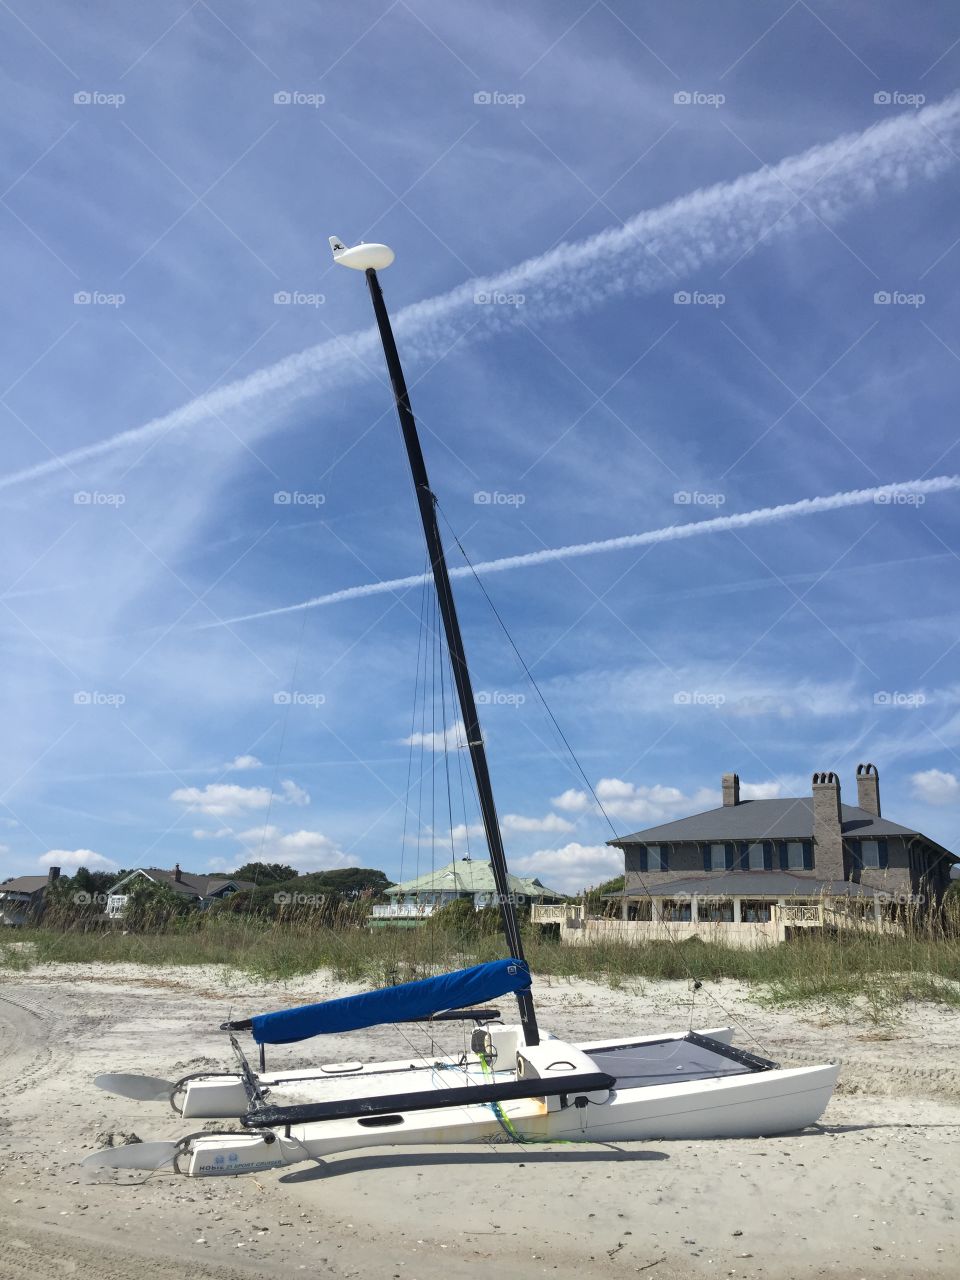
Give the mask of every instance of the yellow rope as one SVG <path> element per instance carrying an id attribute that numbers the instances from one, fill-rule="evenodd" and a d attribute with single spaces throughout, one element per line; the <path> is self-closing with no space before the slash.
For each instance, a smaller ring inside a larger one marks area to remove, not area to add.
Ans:
<path id="1" fill-rule="evenodd" d="M 590 1139 L 574 1139 L 544 1138 L 527 1136 L 520 1133 L 506 1114 L 499 1102 L 493 1101 L 489 1104 L 503 1129 L 512 1140 L 521 1144 L 538 1144 L 582 1145 L 590 1142 Z M 477 1053 L 485 1077 L 492 1077 L 493 1073 L 484 1053 Z"/>

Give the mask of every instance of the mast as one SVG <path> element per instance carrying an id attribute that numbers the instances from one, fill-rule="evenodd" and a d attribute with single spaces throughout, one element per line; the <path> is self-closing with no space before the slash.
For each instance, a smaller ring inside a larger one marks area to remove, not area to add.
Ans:
<path id="1" fill-rule="evenodd" d="M 482 734 L 436 512 L 436 500 L 432 492 L 395 340 L 375 267 L 389 265 L 394 255 L 385 246 L 361 245 L 348 250 L 332 237 L 335 261 L 364 270 L 383 347 L 418 504 L 468 746 L 491 865 L 499 899 L 503 929 L 511 956 L 519 961 L 525 960 L 516 908 L 510 888 L 505 854 Z M 539 1033 L 530 989 L 516 993 L 526 1045 L 538 1045 Z M 355 261 L 343 260 L 355 254 Z"/>

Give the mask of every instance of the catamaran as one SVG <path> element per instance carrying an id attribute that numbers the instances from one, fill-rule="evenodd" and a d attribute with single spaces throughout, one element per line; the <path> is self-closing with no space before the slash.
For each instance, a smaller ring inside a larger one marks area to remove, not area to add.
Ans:
<path id="1" fill-rule="evenodd" d="M 368 992 L 223 1023 L 238 1064 L 232 1072 L 198 1072 L 176 1081 L 140 1075 L 109 1073 L 94 1079 L 107 1092 L 144 1102 L 168 1102 L 183 1120 L 234 1120 L 240 1128 L 195 1131 L 176 1140 L 139 1142 L 97 1151 L 83 1160 L 86 1166 L 154 1170 L 167 1168 L 190 1176 L 239 1174 L 277 1168 L 361 1148 L 395 1145 L 461 1144 L 502 1140 L 603 1142 L 764 1136 L 801 1130 L 819 1120 L 837 1083 L 838 1064 L 784 1068 L 772 1060 L 735 1046 L 731 1027 L 573 1043 L 540 1030 L 488 767 L 487 759 L 436 510 L 396 343 L 377 273 L 395 261 L 386 244 L 347 245 L 331 236 L 334 261 L 365 274 L 382 344 L 425 536 L 428 557 L 499 905 L 508 958 Z M 463 1052 L 370 1063 L 344 1062 L 294 1070 L 267 1069 L 266 1048 L 384 1024 L 458 1022 L 473 1026 Z M 517 999 L 518 1022 L 505 1024 L 489 1002 L 507 995 Z M 249 1032 L 260 1051 L 256 1070 L 237 1036 Z"/>

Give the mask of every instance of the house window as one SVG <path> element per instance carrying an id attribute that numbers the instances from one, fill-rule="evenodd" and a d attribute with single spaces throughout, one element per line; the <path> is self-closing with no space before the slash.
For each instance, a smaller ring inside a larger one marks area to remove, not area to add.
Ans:
<path id="1" fill-rule="evenodd" d="M 734 913 L 732 900 L 715 898 L 701 898 L 698 903 L 698 919 L 702 921 L 721 922 L 733 922 Z"/>
<path id="2" fill-rule="evenodd" d="M 726 869 L 726 847 L 724 843 L 715 844 L 710 845 L 709 869 L 712 871 L 722 871 Z"/>
<path id="3" fill-rule="evenodd" d="M 765 869 L 764 847 L 762 842 L 754 842 L 748 845 L 748 868 L 752 871 L 761 871 Z"/>
<path id="4" fill-rule="evenodd" d="M 670 922 L 691 922 L 691 903 L 688 901 L 682 901 L 678 902 L 668 901 L 663 903 L 662 914 L 662 920 Z"/>
<path id="5" fill-rule="evenodd" d="M 667 862 L 666 850 L 664 846 L 654 844 L 647 846 L 647 867 L 648 871 L 664 871 L 668 869 Z"/>
<path id="6" fill-rule="evenodd" d="M 862 840 L 860 844 L 861 865 L 865 868 L 879 869 L 881 864 L 879 842 L 872 840 Z"/>
<path id="7" fill-rule="evenodd" d="M 787 869 L 792 870 L 804 870 L 804 859 L 803 846 L 802 842 L 788 842 L 786 847 L 787 851 Z"/>
<path id="8" fill-rule="evenodd" d="M 769 922 L 771 918 L 771 906 L 769 902 L 741 900 L 741 922 L 748 923 Z"/>

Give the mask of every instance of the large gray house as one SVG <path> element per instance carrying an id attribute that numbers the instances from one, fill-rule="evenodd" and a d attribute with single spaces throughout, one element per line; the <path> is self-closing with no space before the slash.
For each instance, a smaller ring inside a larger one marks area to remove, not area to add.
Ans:
<path id="1" fill-rule="evenodd" d="M 666 932 L 679 937 L 711 933 L 739 946 L 781 940 L 797 927 L 841 925 L 852 920 L 867 921 L 881 929 L 896 928 L 905 908 L 924 911 L 940 903 L 958 857 L 916 829 L 895 823 L 881 815 L 878 771 L 873 764 L 857 765 L 857 805 L 842 804 L 839 776 L 831 772 L 813 773 L 810 795 L 777 799 L 741 799 L 738 774 L 725 774 L 722 780 L 723 806 L 609 841 L 624 852 L 624 890 L 608 901 L 623 922 L 635 922 L 636 940 Z M 590 941 L 615 921 L 581 921 L 568 922 L 580 934 L 565 941 Z"/>
<path id="2" fill-rule="evenodd" d="M 750 900 L 750 920 L 769 920 L 769 904 L 786 896 L 872 899 L 930 905 L 942 900 L 956 856 L 923 833 L 882 817 L 877 765 L 860 763 L 856 769 L 856 805 L 842 804 L 837 773 L 814 773 L 811 794 L 778 800 L 741 800 L 738 774 L 723 773 L 723 806 L 608 841 L 623 851 L 622 919 L 650 918 L 649 911 L 637 911 L 640 903 L 659 898 L 670 904 L 667 919 L 690 920 L 690 896 L 710 897 L 710 919 L 734 920 L 733 899 Z"/>

